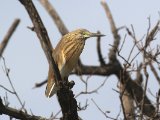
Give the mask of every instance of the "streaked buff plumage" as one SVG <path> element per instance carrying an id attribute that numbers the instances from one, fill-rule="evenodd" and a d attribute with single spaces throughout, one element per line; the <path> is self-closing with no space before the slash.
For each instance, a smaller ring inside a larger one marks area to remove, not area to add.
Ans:
<path id="1" fill-rule="evenodd" d="M 54 59 L 58 66 L 62 79 L 62 81 L 65 77 L 69 77 L 68 76 L 73 69 L 77 63 L 80 55 L 81 54 L 85 44 L 85 40 L 91 36 L 93 34 L 97 35 L 95 33 L 91 33 L 87 30 L 83 29 L 78 29 L 63 36 L 59 43 L 58 44 L 53 52 L 53 55 Z M 48 79 L 45 95 L 46 94 L 47 97 L 51 97 L 54 93 L 55 94 L 58 88 L 57 87 L 55 84 L 54 77 L 54 75 L 50 67 L 49 66 Z"/>

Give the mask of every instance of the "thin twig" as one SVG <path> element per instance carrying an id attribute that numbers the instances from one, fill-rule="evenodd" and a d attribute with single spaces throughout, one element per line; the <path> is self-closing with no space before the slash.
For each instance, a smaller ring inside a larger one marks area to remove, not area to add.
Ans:
<path id="1" fill-rule="evenodd" d="M 0 85 L 0 87 L 9 92 L 12 94 L 14 94 L 16 93 L 8 89 L 2 85 Z"/>
<path id="2" fill-rule="evenodd" d="M 160 21 L 158 21 L 154 28 L 150 31 L 152 32 L 149 32 L 149 30 L 148 31 L 145 43 L 144 48 L 146 48 L 151 44 L 149 43 L 153 41 L 155 36 L 157 33 L 158 30 L 159 32 L 159 27 Z M 147 28 L 150 29 L 150 25 L 149 28 Z M 150 20 L 148 21 L 150 22 Z M 149 23 L 149 24 L 150 24 L 151 23 Z"/>
<path id="3" fill-rule="evenodd" d="M 46 84 L 48 79 L 44 80 L 42 82 L 36 83 L 35 82 L 35 86 L 32 88 L 38 88 L 44 85 L 45 84 Z"/>
<path id="4" fill-rule="evenodd" d="M 159 54 L 159 52 L 154 53 L 156 54 L 151 54 L 150 50 L 149 52 L 147 52 L 147 48 L 150 44 L 150 42 L 154 40 L 156 35 L 160 29 L 159 28 L 160 21 L 158 21 L 156 25 L 154 27 L 150 32 L 151 33 L 147 33 L 148 35 L 145 40 L 146 44 L 145 42 L 145 45 L 142 45 L 138 44 L 139 42 L 136 37 L 135 34 L 135 32 L 133 27 L 131 24 L 132 33 L 127 27 L 126 30 L 131 37 L 133 38 L 134 42 L 136 45 L 138 49 L 141 53 L 145 54 L 145 58 L 148 59 L 149 58 L 158 63 L 159 65 L 160 63 L 157 59 L 157 57 Z"/>
<path id="5" fill-rule="evenodd" d="M 81 95 L 86 94 L 90 94 L 97 93 L 99 89 L 103 87 L 105 84 L 108 78 L 107 76 L 102 83 L 103 84 L 101 84 L 96 88 L 90 91 L 88 91 L 88 81 L 90 76 L 86 79 L 88 80 L 83 80 L 82 76 L 80 76 L 81 81 L 85 84 L 85 89 L 86 90 L 82 91 L 76 95 L 75 94 L 75 98 L 77 98 Z M 61 113 L 61 110 L 60 110 L 52 117 L 55 118 Z"/>
<path id="6" fill-rule="evenodd" d="M 6 91 L 5 93 L 4 100 L 4 106 L 7 106 L 8 107 L 10 103 L 9 103 L 8 99 L 8 95 Z"/>
<path id="7" fill-rule="evenodd" d="M 85 91 L 82 91 L 76 95 L 75 94 L 75 98 L 76 98 L 81 95 L 84 94 L 90 94 L 97 93 L 99 89 L 103 87 L 104 86 L 106 82 L 108 77 L 106 77 L 104 81 L 96 88 L 90 91 L 88 91 L 88 82 L 83 83 L 85 84 Z"/>
<path id="8" fill-rule="evenodd" d="M 151 69 L 151 70 L 153 73 L 159 84 L 160 84 L 160 78 L 155 68 L 151 62 L 150 61 L 149 65 Z"/>
<path id="9" fill-rule="evenodd" d="M 159 109 L 160 105 L 159 107 L 160 101 L 160 97 L 159 93 L 157 93 L 156 98 L 156 107 L 157 111 L 156 109 L 156 115 L 159 113 Z M 158 92 L 159 92 L 159 91 L 158 90 Z"/>
<path id="10" fill-rule="evenodd" d="M 5 73 L 8 79 L 14 94 L 15 94 L 22 108 L 25 108 L 23 106 L 23 104 L 19 96 L 14 87 L 9 75 L 9 70 L 6 65 L 5 60 L 2 56 L 2 58 L 3 60 Z M 24 109 L 24 110 L 25 110 L 26 109 Z"/>
<path id="11" fill-rule="evenodd" d="M 114 120 L 117 120 L 114 118 L 110 117 L 106 114 L 107 113 L 103 111 L 97 104 L 93 99 L 91 99 L 94 104 L 103 115 L 107 118 Z"/>

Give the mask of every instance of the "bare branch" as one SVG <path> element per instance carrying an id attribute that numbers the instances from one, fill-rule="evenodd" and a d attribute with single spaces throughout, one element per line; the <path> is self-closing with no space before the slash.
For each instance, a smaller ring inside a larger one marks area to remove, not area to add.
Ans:
<path id="1" fill-rule="evenodd" d="M 120 95 L 119 96 L 121 104 L 124 117 L 124 120 L 135 120 L 134 115 L 134 102 L 132 97 L 130 93 L 127 92 L 126 87 L 126 86 L 120 83 L 119 90 L 120 88 Z"/>
<path id="2" fill-rule="evenodd" d="M 71 74 L 82 75 L 82 74 L 85 75 L 99 75 L 104 76 L 114 74 L 118 72 L 118 67 L 119 69 L 120 67 L 120 66 L 119 62 L 115 61 L 115 62 L 111 64 L 112 63 L 107 64 L 103 66 L 89 66 L 81 64 L 80 66 L 77 66 Z M 117 69 L 115 69 L 116 67 Z"/>
<path id="3" fill-rule="evenodd" d="M 76 98 L 83 94 L 90 94 L 97 93 L 99 89 L 103 87 L 104 86 L 106 82 L 108 77 L 106 77 L 104 81 L 96 88 L 92 90 L 88 91 L 88 80 L 84 81 L 85 86 L 85 90 L 83 91 L 82 91 L 76 95 L 75 94 L 75 98 Z"/>
<path id="4" fill-rule="evenodd" d="M 36 83 L 35 82 L 35 86 L 32 88 L 38 88 L 44 85 L 45 84 L 46 84 L 48 79 L 44 80 L 42 82 Z"/>
<path id="5" fill-rule="evenodd" d="M 42 47 L 47 58 L 48 62 L 52 67 L 53 70 L 55 74 L 56 79 L 56 83 L 58 83 L 57 79 L 58 80 L 62 81 L 61 80 L 61 76 L 60 76 L 58 68 L 52 56 L 52 50 L 53 48 L 48 36 L 48 34 L 45 27 L 44 26 L 36 9 L 31 0 L 26 0 L 28 1 L 23 0 L 19 0 L 24 6 L 26 9 L 33 23 L 35 31 L 36 32 L 39 39 Z"/>
<path id="6" fill-rule="evenodd" d="M 12 91 L 2 85 L 0 85 L 0 87 L 9 92 L 13 94 L 14 94 L 16 93 Z"/>
<path id="7" fill-rule="evenodd" d="M 7 33 L 2 41 L 0 45 L 0 59 L 2 55 L 4 50 L 5 50 L 6 46 L 7 46 L 8 42 L 10 39 L 12 35 L 16 29 L 19 24 L 20 20 L 21 19 L 15 19 L 13 23 L 9 29 Z"/>
<path id="8" fill-rule="evenodd" d="M 137 69 L 136 74 L 137 72 L 136 77 L 136 78 L 135 82 L 139 85 L 141 86 L 143 81 L 143 77 L 141 73 L 142 65 L 143 64 L 140 64 Z"/>
<path id="9" fill-rule="evenodd" d="M 148 65 L 146 63 L 144 66 L 144 70 L 143 68 L 146 79 L 144 88 L 143 97 L 141 104 L 141 117 L 140 115 L 141 119 L 142 120 L 143 119 L 143 115 L 144 105 L 145 105 L 144 100 L 146 95 L 146 91 L 148 83 L 149 74 L 148 74 L 146 66 Z"/>
<path id="10" fill-rule="evenodd" d="M 145 43 L 144 48 L 147 48 L 149 46 L 150 42 L 152 42 L 154 40 L 155 36 L 159 30 L 159 27 L 160 21 L 158 21 L 154 28 L 150 31 L 152 32 L 148 32 L 147 35 Z M 150 23 L 150 20 L 149 21 Z M 150 29 L 150 26 L 149 27 Z"/>
<path id="11" fill-rule="evenodd" d="M 35 31 L 35 28 L 33 27 L 28 26 L 26 27 L 32 31 Z"/>
<path id="12" fill-rule="evenodd" d="M 120 35 L 118 33 L 118 29 L 117 29 L 114 21 L 110 10 L 106 2 L 104 1 L 106 0 L 102 0 L 101 3 L 105 11 L 107 16 L 110 23 L 112 33 L 114 38 L 114 41 L 113 46 L 115 46 L 111 48 L 109 54 L 109 56 L 110 62 L 115 60 L 116 58 L 116 48 L 117 50 L 120 43 Z"/>
<path id="13" fill-rule="evenodd" d="M 160 64 L 160 63 L 157 59 L 157 57 L 160 53 L 159 54 L 159 49 L 156 50 L 158 51 L 154 54 L 151 53 L 151 51 L 147 52 L 147 48 L 149 44 L 150 46 L 150 42 L 154 40 L 155 37 L 159 30 L 159 22 L 160 24 L 159 20 L 157 23 L 151 31 L 150 33 L 147 33 L 148 35 L 145 40 L 145 45 L 140 45 L 139 42 L 136 37 L 135 34 L 133 26 L 130 27 L 132 27 L 132 31 L 134 32 L 131 32 L 127 27 L 126 30 L 131 37 L 132 39 L 133 37 L 134 42 L 136 45 L 139 51 L 142 52 L 143 56 L 144 54 L 145 59 L 150 59 L 154 61 L 159 64 Z"/>
<path id="14" fill-rule="evenodd" d="M 30 115 L 25 112 L 24 112 L 20 110 L 15 109 L 10 107 L 5 106 L 3 103 L 1 97 L 0 100 L 0 114 L 4 114 L 15 118 L 17 119 L 28 120 L 45 120 L 47 119 L 39 116 Z"/>
<path id="15" fill-rule="evenodd" d="M 97 37 L 97 50 L 99 61 L 101 65 L 101 66 L 105 65 L 105 63 L 104 59 L 102 55 L 101 48 L 101 43 L 100 45 L 101 39 L 101 37 Z M 100 34 L 100 31 L 96 32 Z"/>
<path id="16" fill-rule="evenodd" d="M 65 25 L 58 14 L 54 8 L 48 0 L 39 0 L 40 2 L 49 14 L 52 18 L 56 25 L 59 31 L 62 35 L 62 36 L 68 33 L 69 32 Z"/>
<path id="17" fill-rule="evenodd" d="M 160 84 L 160 78 L 155 68 L 151 62 L 150 61 L 149 65 L 151 69 L 151 70 L 153 73 L 159 84 Z"/>
<path id="18" fill-rule="evenodd" d="M 16 91 L 12 82 L 9 75 L 10 70 L 7 68 L 5 61 L 5 60 L 2 56 L 4 65 L 4 70 L 10 84 L 13 91 L 13 92 L 17 98 L 22 108 L 23 108 L 23 104 L 17 92 Z M 25 110 L 25 109 L 24 108 L 24 110 Z"/>
<path id="19" fill-rule="evenodd" d="M 115 118 L 109 117 L 106 113 L 108 112 L 104 112 L 96 103 L 93 99 L 91 99 L 92 101 L 101 113 L 107 118 L 114 120 L 117 120 Z"/>

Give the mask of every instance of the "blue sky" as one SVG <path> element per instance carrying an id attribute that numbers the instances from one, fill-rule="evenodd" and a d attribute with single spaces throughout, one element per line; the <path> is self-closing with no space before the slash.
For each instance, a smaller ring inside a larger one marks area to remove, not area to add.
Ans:
<path id="1" fill-rule="evenodd" d="M 0 38 L 1 42 L 8 29 L 16 17 L 21 19 L 20 24 L 15 32 L 11 38 L 7 47 L 3 55 L 5 59 L 8 68 L 10 68 L 10 76 L 15 88 L 19 94 L 21 100 L 25 102 L 25 105 L 28 111 L 32 111 L 36 115 L 40 115 L 45 117 L 49 117 L 53 111 L 55 114 L 59 109 L 59 107 L 55 96 L 50 99 L 47 99 L 44 94 L 45 86 L 44 86 L 39 89 L 32 89 L 35 83 L 46 79 L 48 71 L 48 64 L 44 54 L 42 50 L 38 39 L 35 33 L 26 28 L 28 26 L 32 26 L 30 19 L 26 11 L 22 5 L 16 0 L 3 0 L 0 5 Z M 95 32 L 99 30 L 107 36 L 102 39 L 102 48 L 103 54 L 107 61 L 107 57 L 109 48 L 113 41 L 108 20 L 102 7 L 99 0 L 72 0 L 68 1 L 64 0 L 55 0 L 51 2 L 61 17 L 67 27 L 70 31 L 74 30 L 78 28 L 85 28 L 90 31 Z M 158 13 L 160 10 L 159 6 L 160 2 L 159 0 L 136 0 L 132 1 L 124 0 L 119 1 L 115 0 L 107 1 L 115 21 L 117 27 L 126 26 L 130 27 L 131 23 L 134 26 L 137 36 L 141 38 L 146 32 L 148 27 L 148 22 L 147 18 L 150 17 L 151 19 L 151 23 L 153 26 L 160 17 Z M 97 94 L 89 95 L 82 95 L 76 100 L 82 104 L 85 104 L 86 99 L 88 99 L 89 107 L 84 111 L 79 112 L 80 117 L 81 117 L 85 120 L 90 119 L 95 120 L 98 118 L 101 120 L 106 119 L 97 109 L 91 101 L 92 97 L 100 107 L 105 111 L 110 111 L 111 113 L 107 115 L 114 117 L 118 114 L 120 106 L 119 98 L 118 94 L 111 89 L 117 89 L 117 78 L 114 76 L 110 76 L 107 81 L 104 87 Z M 47 29 L 50 38 L 52 42 L 53 46 L 55 46 L 61 37 L 61 35 L 58 31 L 54 23 L 43 7 L 39 4 L 38 0 L 33 0 Z M 86 42 L 86 45 L 81 57 L 83 63 L 89 65 L 99 65 L 96 50 L 96 43 L 94 39 L 91 39 Z M 2 60 L 0 60 L 0 84 L 5 86 L 10 89 L 11 88 L 3 70 L 4 65 Z M 99 77 L 91 76 L 89 84 L 89 89 L 91 90 L 101 84 L 106 77 Z M 75 76 L 72 76 L 69 78 L 74 80 L 76 84 L 73 90 L 76 95 L 85 88 L 79 78 Z M 19 108 L 20 106 L 15 96 L 8 93 L 8 97 L 10 104 L 10 106 L 14 107 Z M 128 56 L 128 51 L 131 45 L 132 45 L 132 41 L 127 41 L 123 50 L 124 56 Z M 154 93 L 156 93 L 159 87 L 156 82 L 148 82 Z M 0 95 L 1 97 L 5 96 L 5 91 L 0 87 Z M 9 118 L 4 116 L 0 116 L 0 120 L 2 118 L 7 120 Z M 124 30 L 121 31 L 122 39 L 124 36 Z M 150 78 L 153 79 L 152 75 Z"/>

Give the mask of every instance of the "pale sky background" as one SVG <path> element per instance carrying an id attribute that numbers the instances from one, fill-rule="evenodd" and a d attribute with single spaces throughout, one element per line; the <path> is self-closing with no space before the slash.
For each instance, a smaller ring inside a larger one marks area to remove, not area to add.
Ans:
<path id="1" fill-rule="evenodd" d="M 37 89 L 32 89 L 35 83 L 46 79 L 48 71 L 48 64 L 45 56 L 43 52 L 38 39 L 35 33 L 26 28 L 28 26 L 32 26 L 30 19 L 24 7 L 20 4 L 18 0 L 3 0 L 0 5 L 0 38 L 1 42 L 7 31 L 15 18 L 20 18 L 21 20 L 20 24 L 15 32 L 11 38 L 7 47 L 3 55 L 6 61 L 7 66 L 10 70 L 10 77 L 16 90 L 18 93 L 22 101 L 25 102 L 25 107 L 30 114 L 30 109 L 35 115 L 39 115 L 47 118 L 51 115 L 52 111 L 54 114 L 58 112 L 59 108 L 57 100 L 55 96 L 50 99 L 47 99 L 44 94 L 45 86 Z M 93 32 L 100 30 L 102 33 L 108 35 L 102 39 L 102 48 L 103 54 L 107 62 L 108 49 L 110 48 L 109 44 L 112 44 L 112 36 L 109 24 L 104 11 L 100 3 L 100 0 L 50 0 L 53 5 L 61 17 L 67 27 L 70 31 L 74 30 L 78 28 L 85 28 Z M 132 23 L 134 27 L 137 35 L 140 39 L 146 32 L 148 27 L 148 21 L 147 19 L 150 15 L 152 25 L 154 25 L 160 17 L 158 13 L 160 10 L 160 0 L 111 0 L 107 2 L 113 15 L 117 28 L 125 25 L 129 27 Z M 88 100 L 89 107 L 84 111 L 79 112 L 80 117 L 85 120 L 102 120 L 106 118 L 100 113 L 91 100 L 93 98 L 102 110 L 112 112 L 107 115 L 115 118 L 119 111 L 120 107 L 119 96 L 113 89 L 117 89 L 117 78 L 114 76 L 110 76 L 106 83 L 104 87 L 99 90 L 98 94 L 87 95 L 83 95 L 77 98 L 77 102 L 81 102 L 82 107 L 84 105 L 87 98 Z M 54 46 L 56 45 L 61 36 L 52 20 L 45 10 L 37 0 L 33 0 L 48 31 L 49 36 Z M 87 41 L 84 51 L 81 56 L 83 63 L 89 65 L 99 65 L 96 50 L 96 43 L 94 39 Z M 11 89 L 9 82 L 3 70 L 4 66 L 2 60 L 0 60 L 0 85 L 3 85 L 9 89 Z M 93 89 L 100 85 L 106 77 L 99 77 L 91 76 L 89 84 L 89 90 Z M 75 76 L 70 76 L 70 79 L 74 80 L 76 84 L 73 89 L 74 93 L 76 94 L 85 89 L 79 78 Z M 159 87 L 152 74 L 149 79 L 149 86 L 155 95 Z M 19 108 L 20 106 L 15 96 L 8 93 L 8 98 L 11 107 Z M 124 47 L 123 54 L 124 56 L 128 56 L 128 52 L 133 42 L 129 39 L 128 40 Z M 5 91 L 0 87 L 0 95 L 2 99 L 5 95 Z M 5 116 L 0 116 L 0 120 L 8 120 L 9 118 Z M 124 36 L 124 30 L 121 31 L 122 39 Z M 153 97 L 150 98 L 154 101 Z"/>

